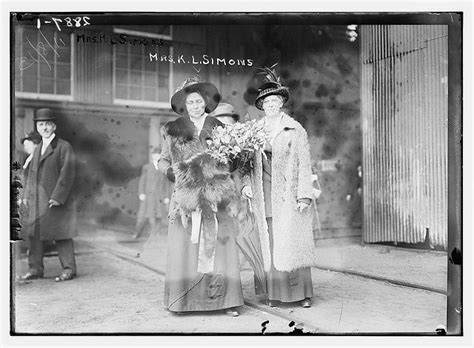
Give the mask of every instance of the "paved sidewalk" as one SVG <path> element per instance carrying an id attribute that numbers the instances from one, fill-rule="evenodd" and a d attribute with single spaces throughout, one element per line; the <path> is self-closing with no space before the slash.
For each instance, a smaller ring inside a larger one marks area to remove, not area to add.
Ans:
<path id="1" fill-rule="evenodd" d="M 241 274 L 245 297 L 248 304 L 265 311 L 269 310 L 284 317 L 295 317 L 297 322 L 305 323 L 313 332 L 315 327 L 318 332 L 418 332 L 433 333 L 438 325 L 446 323 L 446 296 L 442 293 L 446 288 L 446 252 L 411 250 L 392 247 L 372 245 L 362 245 L 358 242 L 341 240 L 329 242 L 326 240 L 317 242 L 318 254 L 318 267 L 312 269 L 314 292 L 314 306 L 309 309 L 300 308 L 297 304 L 286 304 L 270 310 L 264 303 L 265 299 L 254 295 L 253 274 L 248 264 L 243 261 Z M 88 228 L 83 230 L 79 239 L 96 247 L 111 250 L 127 258 L 163 274 L 166 266 L 166 235 L 155 235 L 144 241 L 133 241 L 130 233 Z M 390 282 L 376 280 L 380 278 L 389 279 L 396 283 L 408 283 L 413 286 L 402 286 Z M 422 290 L 424 288 L 433 288 L 439 292 Z"/>

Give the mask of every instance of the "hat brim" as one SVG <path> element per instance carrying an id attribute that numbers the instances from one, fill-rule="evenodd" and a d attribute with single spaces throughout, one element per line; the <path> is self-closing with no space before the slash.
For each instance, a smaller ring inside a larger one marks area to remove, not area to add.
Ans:
<path id="1" fill-rule="evenodd" d="M 56 121 L 57 118 L 53 111 L 54 110 L 52 110 L 48 108 L 42 108 L 37 110 L 34 116 L 33 121 Z"/>
<path id="2" fill-rule="evenodd" d="M 283 104 L 284 104 L 288 101 L 289 97 L 289 93 L 288 88 L 284 87 L 279 87 L 281 88 L 278 88 L 263 92 L 258 95 L 255 101 L 255 105 L 259 110 L 263 110 L 263 106 L 262 108 L 264 98 L 271 95 L 278 95 L 282 97 L 283 97 Z"/>
<path id="3" fill-rule="evenodd" d="M 224 114 L 212 115 L 212 116 L 217 118 L 220 117 L 231 117 L 237 120 L 240 120 L 240 115 L 232 113 L 222 113 Z"/>
<path id="4" fill-rule="evenodd" d="M 36 118 L 37 117 L 33 118 L 33 121 L 37 122 L 38 121 L 55 121 L 58 119 L 55 117 L 42 117 Z"/>
<path id="5" fill-rule="evenodd" d="M 185 87 L 174 94 L 171 99 L 171 104 L 173 111 L 180 115 L 184 116 L 188 115 L 185 103 L 187 95 L 194 92 L 199 92 L 206 100 L 206 106 L 205 111 L 209 113 L 215 110 L 219 103 L 221 99 L 221 97 L 216 87 L 212 83 L 204 82 L 199 82 Z"/>

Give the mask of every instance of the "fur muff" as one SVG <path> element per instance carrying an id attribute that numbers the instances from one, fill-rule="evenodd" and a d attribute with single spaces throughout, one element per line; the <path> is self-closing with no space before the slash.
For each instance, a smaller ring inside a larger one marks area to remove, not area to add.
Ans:
<path id="1" fill-rule="evenodd" d="M 238 206 L 239 198 L 237 194 L 235 184 L 230 175 L 228 164 L 221 163 L 205 152 L 206 149 L 195 132 L 194 124 L 188 119 L 183 117 L 165 124 L 162 131 L 169 145 L 175 177 L 175 197 L 177 209 L 170 213 L 170 219 L 174 219 L 180 214 L 184 228 L 188 226 L 188 220 L 192 211 L 207 210 L 217 212 L 218 208 L 225 208 L 232 217 L 238 213 Z"/>

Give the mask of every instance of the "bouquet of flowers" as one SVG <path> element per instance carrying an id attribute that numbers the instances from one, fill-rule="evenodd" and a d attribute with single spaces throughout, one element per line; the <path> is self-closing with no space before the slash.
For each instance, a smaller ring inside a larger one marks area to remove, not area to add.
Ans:
<path id="1" fill-rule="evenodd" d="M 213 129 L 212 136 L 212 140 L 208 140 L 208 153 L 214 158 L 220 162 L 225 163 L 229 161 L 236 161 L 239 172 L 243 175 L 248 175 L 253 167 L 253 162 L 254 154 L 263 148 L 267 137 L 264 127 L 263 121 L 250 120 L 244 123 L 236 123 L 231 125 L 219 126 Z"/>

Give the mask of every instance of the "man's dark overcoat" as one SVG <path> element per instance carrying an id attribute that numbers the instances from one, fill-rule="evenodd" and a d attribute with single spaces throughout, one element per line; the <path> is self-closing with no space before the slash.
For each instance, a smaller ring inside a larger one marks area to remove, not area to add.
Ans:
<path id="1" fill-rule="evenodd" d="M 72 146 L 68 142 L 57 137 L 57 134 L 47 148 L 44 154 L 41 155 L 42 142 L 39 143 L 35 150 L 30 166 L 25 191 L 25 197 L 28 202 L 28 217 L 26 229 L 29 235 L 33 235 L 36 223 L 39 230 L 40 241 L 68 239 L 77 236 L 76 221 L 76 204 L 72 192 L 73 185 L 75 177 L 75 158 Z M 55 199 L 60 205 L 49 208 L 48 200 Z"/>

